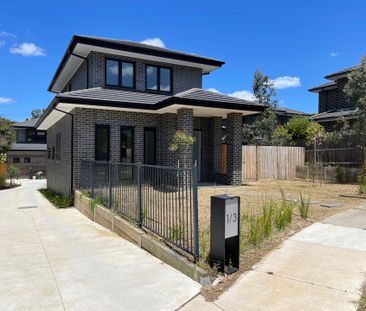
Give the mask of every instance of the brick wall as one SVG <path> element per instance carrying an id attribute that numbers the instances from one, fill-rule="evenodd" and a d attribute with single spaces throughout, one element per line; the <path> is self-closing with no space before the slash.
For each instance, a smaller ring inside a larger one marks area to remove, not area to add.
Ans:
<path id="1" fill-rule="evenodd" d="M 241 114 L 237 113 L 229 113 L 227 119 L 227 143 L 228 147 L 227 160 L 227 183 L 231 185 L 242 185 L 242 143 L 241 145 L 242 136 L 241 132 L 242 126 L 242 118 Z"/>
<path id="2" fill-rule="evenodd" d="M 178 93 L 193 88 L 202 88 L 202 73 L 201 69 L 197 68 L 175 65 L 144 60 L 100 53 L 92 51 L 88 57 L 89 61 L 89 87 L 101 87 L 105 86 L 105 58 L 109 58 L 121 60 L 131 61 L 135 62 L 136 78 L 136 90 L 145 91 L 145 68 L 146 64 L 158 65 L 170 67 L 173 69 L 173 94 Z"/>
<path id="3" fill-rule="evenodd" d="M 10 150 L 7 154 L 7 161 L 8 165 L 13 165 L 21 170 L 20 171 L 21 177 L 27 178 L 31 178 L 35 173 L 41 171 L 46 174 L 47 151 L 22 151 Z M 13 163 L 13 158 L 19 158 L 20 163 Z M 25 163 L 23 159 L 28 158 L 30 159 L 30 163 Z"/>
<path id="4" fill-rule="evenodd" d="M 52 159 L 47 159 L 47 187 L 55 192 L 60 193 L 67 195 L 71 194 L 71 125 L 72 117 L 69 115 L 65 115 L 64 117 L 47 130 L 47 134 L 48 138 L 47 143 L 47 147 L 50 148 L 56 147 L 56 135 L 60 133 L 60 138 L 61 142 L 60 147 L 60 160 Z"/>

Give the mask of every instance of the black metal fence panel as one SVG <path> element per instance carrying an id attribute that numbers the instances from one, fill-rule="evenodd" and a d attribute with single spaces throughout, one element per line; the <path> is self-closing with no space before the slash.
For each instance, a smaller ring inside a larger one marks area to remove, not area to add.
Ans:
<path id="1" fill-rule="evenodd" d="M 192 169 L 173 167 L 138 164 L 104 162 L 89 160 L 81 160 L 80 189 L 88 192 L 90 196 L 99 200 L 118 214 L 146 229 L 156 234 L 183 250 L 193 255 L 197 261 L 199 256 L 198 221 L 197 184 L 197 171 L 196 166 Z"/>

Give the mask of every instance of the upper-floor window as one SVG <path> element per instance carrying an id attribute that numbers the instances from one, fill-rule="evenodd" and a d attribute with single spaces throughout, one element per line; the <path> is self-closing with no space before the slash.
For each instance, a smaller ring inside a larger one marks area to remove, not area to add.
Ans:
<path id="1" fill-rule="evenodd" d="M 151 65 L 147 65 L 146 68 L 146 89 L 148 90 L 166 92 L 172 92 L 172 69 L 170 68 L 155 66 Z"/>
<path id="2" fill-rule="evenodd" d="M 32 128 L 21 128 L 16 130 L 16 139 L 17 143 L 32 143 L 45 144 L 46 142 L 46 132 L 44 131 L 39 131 Z"/>
<path id="3" fill-rule="evenodd" d="M 128 88 L 135 88 L 135 65 L 133 62 L 129 62 L 110 59 L 106 59 L 106 86 L 112 86 Z"/>

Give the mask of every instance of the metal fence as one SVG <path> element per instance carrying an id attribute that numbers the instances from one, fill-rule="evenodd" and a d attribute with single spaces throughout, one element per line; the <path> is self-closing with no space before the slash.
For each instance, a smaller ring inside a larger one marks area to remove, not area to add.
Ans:
<path id="1" fill-rule="evenodd" d="M 198 260 L 199 254 L 198 220 L 197 181 L 197 169 L 194 165 L 192 169 L 173 167 L 139 164 L 117 163 L 88 160 L 81 160 L 80 189 L 88 192 L 92 198 L 97 198 L 108 207 L 120 215 L 146 229 L 153 232 L 183 250 L 191 254 Z"/>

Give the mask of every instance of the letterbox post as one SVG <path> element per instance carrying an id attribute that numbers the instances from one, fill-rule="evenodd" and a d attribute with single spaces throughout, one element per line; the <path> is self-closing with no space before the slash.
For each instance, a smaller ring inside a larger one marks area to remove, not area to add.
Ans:
<path id="1" fill-rule="evenodd" d="M 221 272 L 232 273 L 239 269 L 239 246 L 240 224 L 240 197 L 224 195 L 218 195 L 216 196 L 211 196 L 211 222 L 210 257 L 210 262 L 211 266 L 216 266 Z"/>

